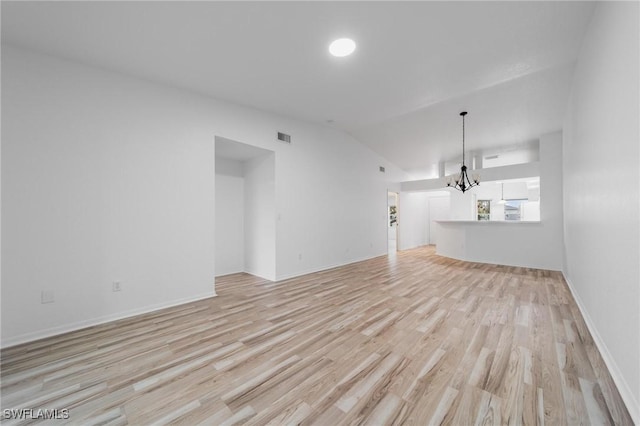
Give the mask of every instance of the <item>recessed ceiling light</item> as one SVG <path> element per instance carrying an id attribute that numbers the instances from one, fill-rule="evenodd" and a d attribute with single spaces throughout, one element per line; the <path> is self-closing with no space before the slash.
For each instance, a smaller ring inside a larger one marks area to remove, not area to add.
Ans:
<path id="1" fill-rule="evenodd" d="M 334 56 L 338 57 L 342 57 L 347 56 L 354 52 L 356 45 L 354 41 L 348 38 L 342 38 L 334 41 L 330 44 L 329 49 L 330 53 Z"/>

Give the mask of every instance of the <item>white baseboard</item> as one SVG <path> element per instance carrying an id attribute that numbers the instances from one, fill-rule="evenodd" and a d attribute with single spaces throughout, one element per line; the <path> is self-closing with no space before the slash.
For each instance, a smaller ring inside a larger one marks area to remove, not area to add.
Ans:
<path id="1" fill-rule="evenodd" d="M 188 303 L 208 298 L 218 296 L 215 292 L 200 295 L 147 306 L 140 308 L 81 321 L 34 332 L 3 339 L 0 346 L 3 349 L 21 344 L 86 328 L 143 314 Z"/>
<path id="2" fill-rule="evenodd" d="M 275 277 L 273 276 L 265 276 L 267 275 L 260 272 L 257 272 L 253 271 L 248 268 L 245 268 L 245 270 L 243 272 L 256 277 L 264 279 L 264 280 L 271 281 L 271 282 L 275 281 Z"/>
<path id="3" fill-rule="evenodd" d="M 640 426 L 640 406 L 624 376 L 618 367 L 615 361 L 597 330 L 597 329 L 580 298 L 570 279 L 566 275 L 563 270 L 563 275 L 566 282 L 581 313 L 597 347 L 628 410 L 635 424 Z"/>
<path id="4" fill-rule="evenodd" d="M 316 268 L 313 268 L 289 274 L 279 275 L 277 277 L 277 282 L 286 280 L 317 272 L 323 271 L 339 267 L 344 266 L 363 261 L 387 255 L 389 253 L 385 252 L 383 253 L 377 254 L 356 259 L 347 261 L 348 262 L 344 263 L 339 262 L 334 264 L 331 264 Z"/>
<path id="5" fill-rule="evenodd" d="M 313 268 L 289 274 L 281 275 L 277 275 L 275 281 L 269 278 L 259 274 L 247 269 L 236 273 L 244 273 L 258 277 L 266 280 L 272 282 L 278 282 L 302 276 L 317 272 L 319 272 L 359 262 L 371 259 L 378 257 L 387 255 L 387 252 L 384 253 L 367 256 L 353 260 L 347 261 L 346 263 L 342 262 L 326 265 L 321 267 Z M 220 275 L 215 277 L 217 278 L 224 275 Z M 231 274 L 224 274 L 229 275 Z"/>

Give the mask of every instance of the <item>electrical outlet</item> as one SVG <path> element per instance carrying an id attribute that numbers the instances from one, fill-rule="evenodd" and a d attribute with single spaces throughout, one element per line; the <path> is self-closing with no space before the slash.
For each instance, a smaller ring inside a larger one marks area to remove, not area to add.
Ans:
<path id="1" fill-rule="evenodd" d="M 41 293 L 41 303 L 43 304 L 52 303 L 55 301 L 55 297 L 54 292 L 53 290 L 43 290 Z"/>
<path id="2" fill-rule="evenodd" d="M 118 292 L 122 290 L 121 283 L 120 281 L 116 281 L 112 283 L 112 291 L 114 292 Z"/>

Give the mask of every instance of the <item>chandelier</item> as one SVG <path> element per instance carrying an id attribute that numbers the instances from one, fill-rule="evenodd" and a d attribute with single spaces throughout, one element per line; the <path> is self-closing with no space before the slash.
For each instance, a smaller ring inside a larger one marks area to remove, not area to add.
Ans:
<path id="1" fill-rule="evenodd" d="M 449 177 L 447 183 L 447 187 L 452 187 L 464 193 L 466 191 L 470 189 L 475 186 L 479 185 L 479 174 L 474 174 L 471 181 L 469 178 L 467 172 L 467 168 L 465 164 L 465 117 L 467 114 L 466 110 L 460 113 L 462 117 L 462 164 L 460 174 L 455 177 Z"/>

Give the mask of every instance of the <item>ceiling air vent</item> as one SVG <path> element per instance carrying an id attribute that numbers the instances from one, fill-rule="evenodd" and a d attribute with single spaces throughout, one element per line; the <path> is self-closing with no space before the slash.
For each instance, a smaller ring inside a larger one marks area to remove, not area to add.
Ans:
<path id="1" fill-rule="evenodd" d="M 277 135 L 278 140 L 282 141 L 286 143 L 291 143 L 291 136 L 287 134 L 280 132 L 278 132 Z"/>
<path id="2" fill-rule="evenodd" d="M 385 173 L 385 167 L 381 166 L 379 166 L 379 171 L 383 173 Z"/>
<path id="3" fill-rule="evenodd" d="M 487 156 L 483 158 L 487 160 L 495 159 L 499 158 L 499 155 L 490 155 L 492 156 Z"/>

